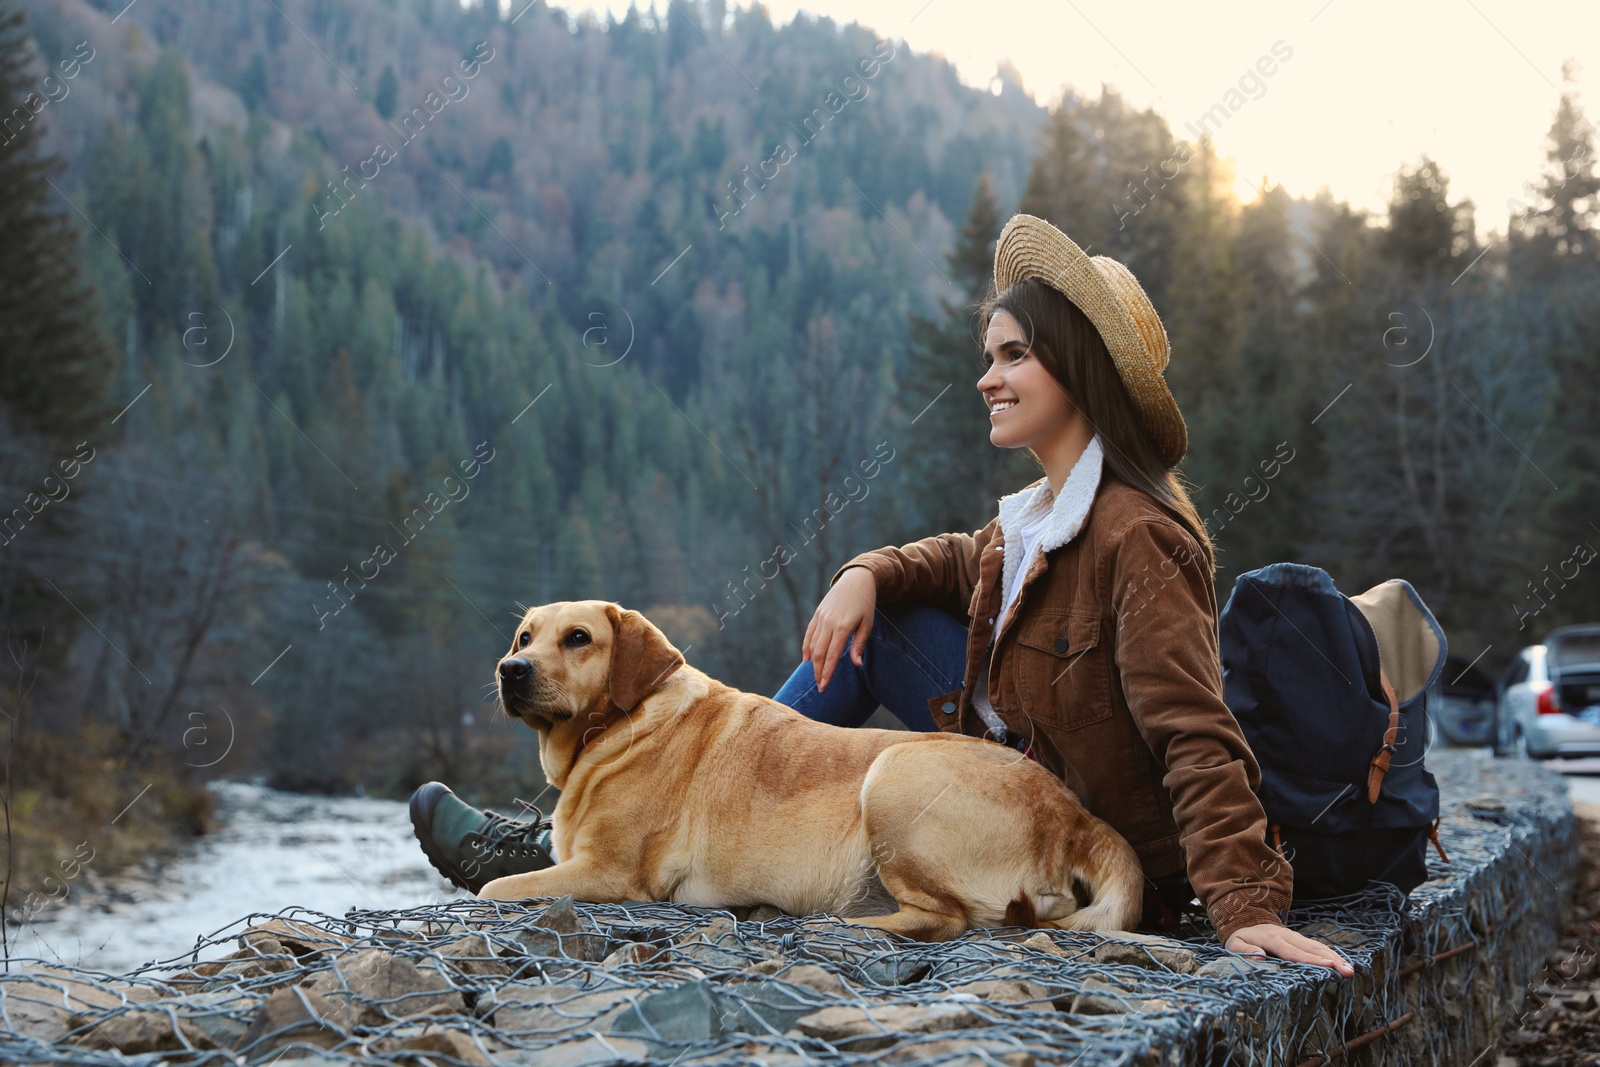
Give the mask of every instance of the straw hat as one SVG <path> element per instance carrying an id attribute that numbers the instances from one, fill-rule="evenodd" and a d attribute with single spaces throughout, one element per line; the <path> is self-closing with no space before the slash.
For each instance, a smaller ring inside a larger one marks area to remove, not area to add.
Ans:
<path id="1" fill-rule="evenodd" d="M 1066 235 L 1044 219 L 1017 213 L 1007 223 L 997 241 L 993 279 L 998 292 L 1033 276 L 1054 287 L 1085 313 L 1103 337 L 1113 362 L 1144 424 L 1169 468 L 1182 459 L 1187 447 L 1186 426 L 1162 375 L 1169 360 L 1169 342 L 1160 318 L 1137 280 L 1124 264 L 1105 256 L 1090 257 Z"/>

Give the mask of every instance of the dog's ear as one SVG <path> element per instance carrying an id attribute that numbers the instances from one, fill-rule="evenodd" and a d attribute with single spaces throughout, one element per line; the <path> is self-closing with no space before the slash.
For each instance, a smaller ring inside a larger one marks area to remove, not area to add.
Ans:
<path id="1" fill-rule="evenodd" d="M 606 610 L 613 626 L 613 641 L 610 666 L 610 696 L 613 704 L 625 712 L 630 711 L 649 693 L 686 662 L 681 652 L 640 612 L 607 603 Z"/>

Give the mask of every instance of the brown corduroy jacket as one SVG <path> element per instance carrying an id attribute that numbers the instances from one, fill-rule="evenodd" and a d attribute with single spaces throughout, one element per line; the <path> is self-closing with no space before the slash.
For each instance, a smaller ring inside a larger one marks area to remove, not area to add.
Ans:
<path id="1" fill-rule="evenodd" d="M 1223 697 L 1215 593 L 1196 540 L 1148 494 L 1116 480 L 1106 472 L 1081 531 L 1066 544 L 1037 556 L 998 635 L 993 628 L 1001 608 L 1004 541 L 999 516 L 974 534 L 949 533 L 857 555 L 837 571 L 860 565 L 873 573 L 878 603 L 917 602 L 941 607 L 970 625 L 963 688 L 929 701 L 933 720 L 941 730 L 986 737 L 987 728 L 971 702 L 980 670 L 989 669 L 989 701 L 1011 731 L 1031 738 L 1033 755 L 1072 789 L 1091 812 L 1105 820 L 1131 843 L 1150 879 L 1185 871 L 1222 942 L 1246 925 L 1283 922 L 1292 893 L 1292 870 L 1266 842 L 1266 818 L 1258 797 L 1260 769 Z"/>

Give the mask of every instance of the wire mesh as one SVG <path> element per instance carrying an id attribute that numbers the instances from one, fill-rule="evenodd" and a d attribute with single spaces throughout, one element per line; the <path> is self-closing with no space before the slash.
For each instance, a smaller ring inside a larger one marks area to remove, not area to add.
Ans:
<path id="1" fill-rule="evenodd" d="M 978 930 L 939 945 L 906 942 L 826 916 L 790 917 L 766 909 L 726 911 L 667 904 L 502 903 L 468 900 L 400 910 L 325 915 L 297 908 L 251 916 L 197 939 L 193 951 L 122 976 L 38 964 L 0 976 L 0 1062 L 99 1065 L 146 1063 L 673 1065 L 901 1064 L 1243 1064 L 1468 1062 L 1495 1039 L 1551 946 L 1576 873 L 1577 853 L 1571 806 L 1559 777 L 1533 764 L 1433 752 L 1429 762 L 1443 788 L 1441 838 L 1451 863 L 1430 856 L 1430 879 L 1406 897 L 1390 885 L 1294 909 L 1290 925 L 1340 948 L 1357 968 L 1352 980 L 1309 965 L 1245 959 L 1222 950 L 1204 917 L 1190 913 L 1171 938 L 1018 929 Z"/>

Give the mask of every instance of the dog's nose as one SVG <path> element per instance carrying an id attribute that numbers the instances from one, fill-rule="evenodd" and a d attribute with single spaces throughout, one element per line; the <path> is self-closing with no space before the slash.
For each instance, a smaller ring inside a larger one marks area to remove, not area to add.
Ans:
<path id="1" fill-rule="evenodd" d="M 532 671 L 532 664 L 527 660 L 522 658 L 514 657 L 502 661 L 499 665 L 499 673 L 502 680 L 506 682 L 521 682 L 527 680 Z"/>

